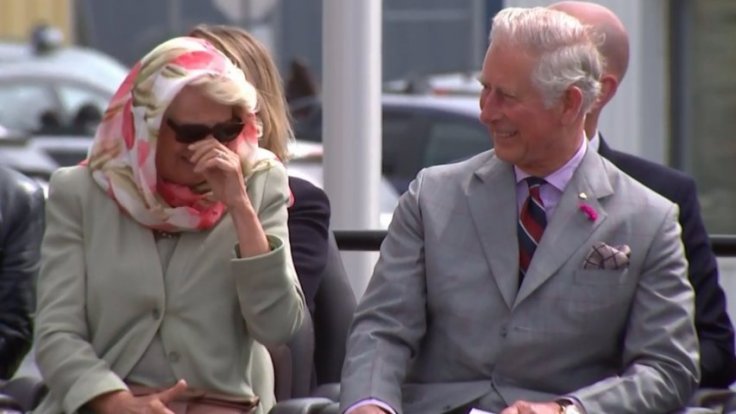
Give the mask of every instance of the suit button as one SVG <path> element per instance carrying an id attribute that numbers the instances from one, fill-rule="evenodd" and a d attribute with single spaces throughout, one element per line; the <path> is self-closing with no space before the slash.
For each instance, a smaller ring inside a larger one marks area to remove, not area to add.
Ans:
<path id="1" fill-rule="evenodd" d="M 508 334 L 508 327 L 505 323 L 501 328 L 500 330 L 500 334 L 502 338 L 506 338 Z"/>
<path id="2" fill-rule="evenodd" d="M 161 313 L 159 309 L 157 308 L 152 311 L 152 315 L 153 319 L 157 320 L 161 317 Z"/>
<path id="3" fill-rule="evenodd" d="M 179 361 L 180 359 L 180 355 L 175 351 L 173 351 L 169 353 L 169 358 L 170 362 L 175 363 Z"/>

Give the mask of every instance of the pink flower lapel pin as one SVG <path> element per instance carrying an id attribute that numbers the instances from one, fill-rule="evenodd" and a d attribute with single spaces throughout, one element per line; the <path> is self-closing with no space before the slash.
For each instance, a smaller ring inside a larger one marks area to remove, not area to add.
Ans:
<path id="1" fill-rule="evenodd" d="M 598 216 L 597 211 L 589 204 L 583 201 L 579 204 L 579 208 L 588 219 L 588 220 L 592 222 L 596 220 Z M 578 195 L 581 200 L 587 200 L 588 197 L 586 193 L 582 192 Z"/>

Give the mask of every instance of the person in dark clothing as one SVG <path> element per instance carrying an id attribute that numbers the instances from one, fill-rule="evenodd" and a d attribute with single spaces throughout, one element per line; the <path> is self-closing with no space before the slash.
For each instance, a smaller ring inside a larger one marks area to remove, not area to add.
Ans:
<path id="1" fill-rule="evenodd" d="M 16 171 L 0 166 L 0 380 L 10 379 L 32 345 L 32 316 L 34 305 L 34 282 L 39 269 L 40 247 L 44 225 L 44 196 L 42 188 L 33 180 Z"/>

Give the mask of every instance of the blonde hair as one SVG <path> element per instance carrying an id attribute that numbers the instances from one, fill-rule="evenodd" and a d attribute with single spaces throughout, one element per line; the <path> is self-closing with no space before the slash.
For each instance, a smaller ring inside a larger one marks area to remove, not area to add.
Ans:
<path id="1" fill-rule="evenodd" d="M 270 54 L 264 45 L 243 29 L 234 26 L 218 25 L 201 25 L 195 26 L 188 35 L 206 40 L 219 50 L 244 72 L 247 80 L 255 86 L 258 95 L 259 109 L 257 117 L 261 124 L 263 129 L 260 146 L 271 151 L 283 162 L 289 159 L 288 146 L 294 135 L 292 129 L 284 92 L 283 83 L 276 66 Z"/>
<path id="2" fill-rule="evenodd" d="M 256 129 L 260 128 L 255 116 L 259 108 L 257 91 L 254 85 L 247 80 L 243 72 L 223 53 L 210 44 L 207 40 L 190 37 L 177 37 L 169 40 L 159 45 L 141 59 L 139 66 L 132 71 L 136 73 L 132 86 L 133 107 L 143 107 L 145 112 L 144 120 L 155 135 L 160 128 L 161 118 L 169 108 L 171 102 L 183 87 L 196 87 L 206 96 L 214 101 L 231 107 L 239 112 L 244 121 L 251 120 L 256 123 Z M 180 56 L 196 52 L 205 52 L 223 64 L 215 68 L 189 68 L 180 64 L 177 60 Z M 165 94 L 160 91 L 169 89 Z M 114 106 L 113 110 L 120 109 Z"/>

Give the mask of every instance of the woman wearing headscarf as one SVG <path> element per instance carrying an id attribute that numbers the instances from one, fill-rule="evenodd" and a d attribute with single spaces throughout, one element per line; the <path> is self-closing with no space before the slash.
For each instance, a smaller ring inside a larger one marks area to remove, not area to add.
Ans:
<path id="1" fill-rule="evenodd" d="M 257 348 L 285 343 L 300 326 L 304 309 L 303 298 L 291 260 L 286 222 L 289 192 L 284 168 L 272 153 L 257 146 L 261 126 L 255 117 L 258 109 L 255 89 L 228 59 L 203 39 L 175 38 L 156 47 L 135 66 L 113 98 L 96 133 L 85 165 L 58 170 L 51 178 L 38 293 L 36 328 L 37 362 L 50 392 L 37 411 L 42 413 L 77 412 L 118 413 L 267 413 L 272 402 L 262 403 L 252 389 L 263 389 L 262 384 L 252 384 L 252 366 L 265 354 Z"/>

